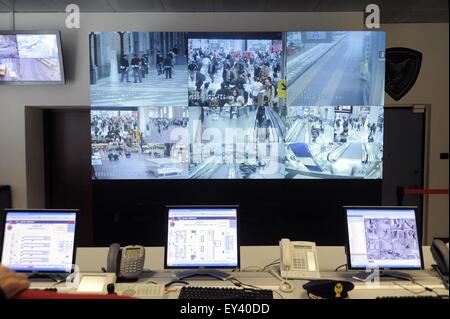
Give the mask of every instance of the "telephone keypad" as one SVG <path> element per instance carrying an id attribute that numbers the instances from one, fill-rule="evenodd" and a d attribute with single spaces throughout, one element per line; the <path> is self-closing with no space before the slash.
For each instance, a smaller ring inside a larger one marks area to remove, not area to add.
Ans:
<path id="1" fill-rule="evenodd" d="M 293 257 L 293 267 L 296 269 L 306 269 L 306 264 L 305 255 L 302 253 L 295 253 Z"/>
<path id="2" fill-rule="evenodd" d="M 138 260 L 134 260 L 136 261 L 129 261 L 126 263 L 122 265 L 121 270 L 123 272 L 139 272 L 141 267 L 142 267 L 143 262 Z"/>

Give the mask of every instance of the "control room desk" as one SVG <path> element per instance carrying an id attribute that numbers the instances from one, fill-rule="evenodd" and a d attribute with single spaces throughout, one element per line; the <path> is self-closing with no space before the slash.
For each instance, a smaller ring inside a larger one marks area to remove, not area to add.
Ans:
<path id="1" fill-rule="evenodd" d="M 351 278 L 356 271 L 346 271 L 342 269 L 337 272 L 333 270 L 346 262 L 344 247 L 318 246 L 317 250 L 319 266 L 321 271 L 321 279 L 336 279 L 352 281 L 355 285 L 355 289 L 349 292 L 349 298 L 356 299 L 371 299 L 380 296 L 414 296 L 413 290 L 421 296 L 436 294 L 428 291 L 423 292 L 423 288 L 410 282 L 393 278 L 381 278 L 379 285 L 372 285 L 357 281 Z M 279 246 L 242 246 L 241 251 L 241 266 L 240 271 L 235 270 L 232 274 L 243 283 L 274 290 L 279 293 L 274 293 L 274 298 L 297 299 L 309 298 L 302 287 L 306 280 L 290 280 L 294 284 L 295 290 L 291 293 L 284 293 L 279 290 L 279 280 L 266 271 L 261 271 L 263 267 L 279 258 Z M 158 270 L 163 269 L 164 253 L 164 247 L 146 247 L 145 269 L 151 270 L 142 275 L 138 283 L 154 282 L 160 284 L 165 284 L 174 279 L 174 270 Z M 404 271 L 412 275 L 413 279 L 425 286 L 431 288 L 439 294 L 448 296 L 448 292 L 435 272 L 431 267 L 433 263 L 429 247 L 424 246 L 423 250 L 425 271 Z M 108 250 L 107 246 L 99 248 L 77 248 L 77 264 L 82 272 L 99 272 L 101 268 L 105 266 Z M 230 282 L 217 280 L 212 278 L 191 277 L 186 279 L 191 286 L 219 287 L 224 286 L 234 287 Z M 179 290 L 183 285 L 176 284 L 170 287 L 164 298 L 170 299 L 177 298 Z M 40 281 L 32 283 L 32 288 L 52 287 L 52 283 Z"/>

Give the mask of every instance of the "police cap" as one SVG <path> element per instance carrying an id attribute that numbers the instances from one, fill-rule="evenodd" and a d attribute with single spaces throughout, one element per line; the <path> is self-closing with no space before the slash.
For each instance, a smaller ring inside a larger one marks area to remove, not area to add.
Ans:
<path id="1" fill-rule="evenodd" d="M 323 279 L 319 280 L 313 280 L 303 285 L 303 287 L 307 292 L 309 297 L 313 299 L 333 299 L 348 298 L 348 291 L 350 291 L 354 288 L 354 284 L 350 282 L 346 281 L 336 280 L 330 280 Z"/>

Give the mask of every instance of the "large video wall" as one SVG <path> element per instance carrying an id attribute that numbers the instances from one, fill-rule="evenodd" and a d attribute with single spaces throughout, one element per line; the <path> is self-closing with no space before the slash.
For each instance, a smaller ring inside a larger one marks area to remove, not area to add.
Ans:
<path id="1" fill-rule="evenodd" d="M 384 62 L 385 36 L 384 32 L 349 31 L 335 32 L 243 33 L 121 32 L 104 32 L 91 34 L 90 41 L 92 165 L 95 179 L 333 179 L 382 179 L 383 147 Z"/>

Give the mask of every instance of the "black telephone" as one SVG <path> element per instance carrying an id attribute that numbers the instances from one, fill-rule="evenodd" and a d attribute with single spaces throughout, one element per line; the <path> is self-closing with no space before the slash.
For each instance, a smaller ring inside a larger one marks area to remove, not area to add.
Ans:
<path id="1" fill-rule="evenodd" d="M 431 246 L 431 252 L 436 264 L 435 268 L 438 273 L 441 277 L 447 289 L 448 289 L 449 275 L 449 249 L 448 244 L 446 245 L 443 241 L 438 239 L 434 239 Z"/>
<path id="2" fill-rule="evenodd" d="M 145 249 L 143 246 L 135 245 L 126 246 L 120 249 L 120 244 L 115 243 L 110 245 L 107 260 L 107 265 L 106 272 L 111 273 L 115 273 L 118 279 L 138 279 L 143 271 L 145 259 Z"/>

